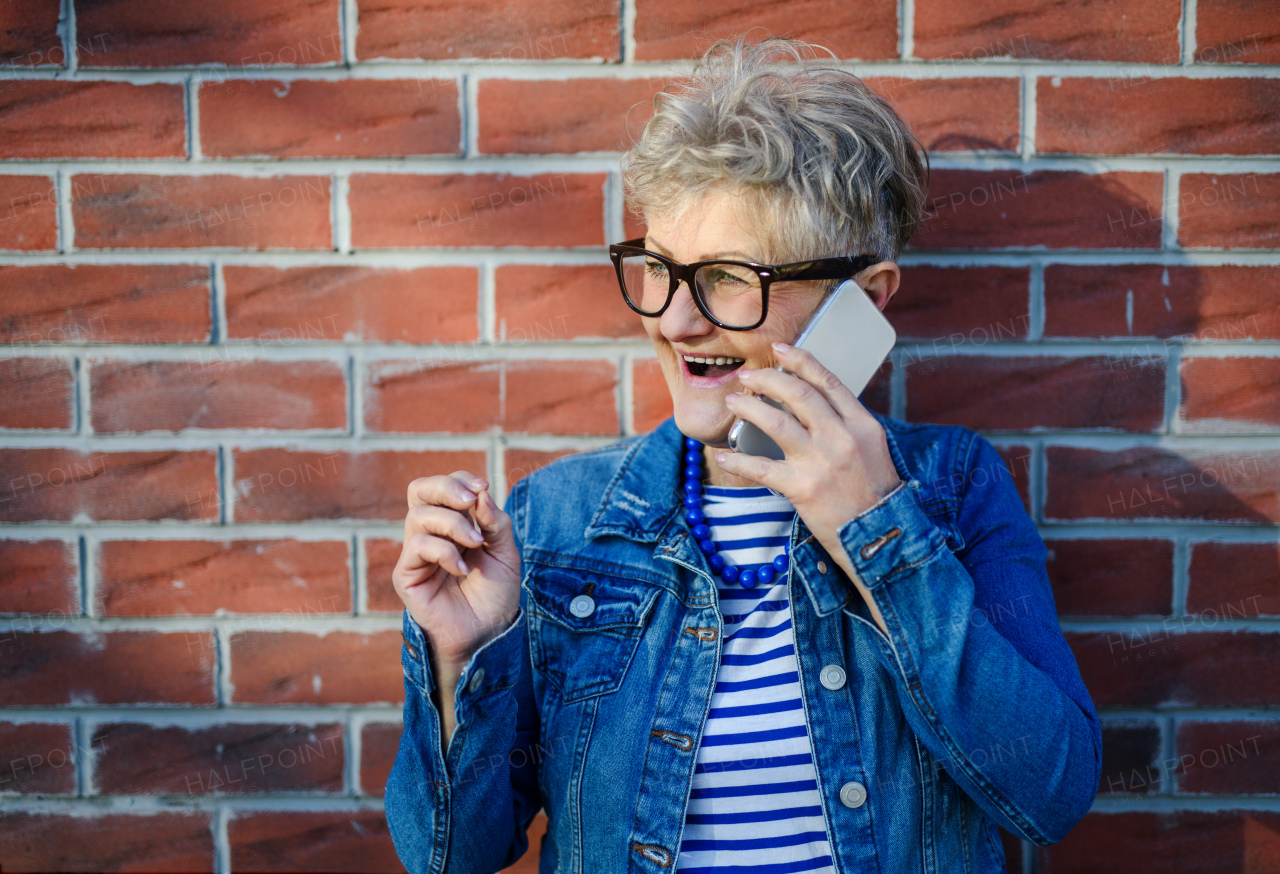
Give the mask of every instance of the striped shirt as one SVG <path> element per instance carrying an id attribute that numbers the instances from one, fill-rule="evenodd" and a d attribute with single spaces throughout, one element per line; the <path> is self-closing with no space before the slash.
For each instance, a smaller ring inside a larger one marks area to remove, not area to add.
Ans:
<path id="1" fill-rule="evenodd" d="M 784 874 L 788 872 L 834 873 L 800 691 L 787 583 L 783 573 L 769 587 L 761 583 L 751 590 L 719 580 L 719 601 L 723 615 L 722 658 L 697 759 L 676 869 L 690 874 L 715 871 L 739 874 Z M 740 568 L 758 568 L 784 551 L 795 512 L 789 501 L 763 488 L 708 487 L 704 487 L 704 509 L 713 540 L 728 563 Z"/>

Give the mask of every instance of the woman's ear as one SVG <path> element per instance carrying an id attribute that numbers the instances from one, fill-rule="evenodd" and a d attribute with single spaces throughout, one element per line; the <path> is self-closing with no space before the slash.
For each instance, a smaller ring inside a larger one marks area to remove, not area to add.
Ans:
<path id="1" fill-rule="evenodd" d="M 900 268 L 895 262 L 885 260 L 872 265 L 866 268 L 854 277 L 856 282 L 867 292 L 879 310 L 883 311 L 893 294 L 897 291 L 900 281 Z"/>

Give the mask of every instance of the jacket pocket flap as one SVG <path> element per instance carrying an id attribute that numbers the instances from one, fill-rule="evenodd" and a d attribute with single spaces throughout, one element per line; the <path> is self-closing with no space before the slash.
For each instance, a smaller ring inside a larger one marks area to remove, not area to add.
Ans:
<path id="1" fill-rule="evenodd" d="M 537 566 L 528 575 L 523 584 L 540 611 L 553 620 L 571 630 L 580 631 L 611 629 L 623 632 L 641 627 L 658 594 L 658 589 L 647 583 L 575 568 Z"/>

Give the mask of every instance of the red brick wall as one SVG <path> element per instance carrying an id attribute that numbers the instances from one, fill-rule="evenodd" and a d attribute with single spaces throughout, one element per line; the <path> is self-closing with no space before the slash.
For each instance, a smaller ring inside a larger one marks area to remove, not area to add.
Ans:
<path id="1" fill-rule="evenodd" d="M 1046 540 L 1061 619 L 1106 722 L 1106 770 L 1095 811 L 1058 847 L 1011 846 L 1010 870 L 1029 872 L 1254 872 L 1280 869 L 1280 759 L 1280 442 L 1280 11 L 1262 0 L 797 1 L 752 9 L 719 0 L 434 3 L 426 0 L 229 0 L 219 3 L 12 0 L 0 5 L 0 374 L 0 648 L 0 867 L 18 870 L 397 870 L 379 797 L 399 738 L 398 602 L 389 584 L 411 477 L 466 467 L 506 484 L 554 457 L 652 428 L 670 409 L 645 338 L 614 287 L 604 248 L 637 226 L 622 213 L 617 155 L 646 117 L 648 95 L 681 72 L 708 38 L 759 26 L 826 44 L 897 103 L 934 156 L 932 211 L 904 260 L 904 287 L 888 309 L 901 337 L 892 363 L 863 399 L 900 419 L 968 424 L 1001 446 Z"/>

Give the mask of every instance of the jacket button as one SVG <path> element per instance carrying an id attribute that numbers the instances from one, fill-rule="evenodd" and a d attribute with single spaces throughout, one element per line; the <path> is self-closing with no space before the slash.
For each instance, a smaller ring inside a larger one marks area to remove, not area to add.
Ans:
<path id="1" fill-rule="evenodd" d="M 572 615 L 579 618 L 584 618 L 591 615 L 594 611 L 596 606 L 594 601 L 589 595 L 579 595 L 572 599 L 569 605 L 569 610 Z"/>
<path id="2" fill-rule="evenodd" d="M 468 689 L 471 693 L 475 693 L 478 689 L 483 681 L 484 673 L 484 669 L 481 667 L 476 669 L 468 685 Z"/>
<path id="3" fill-rule="evenodd" d="M 819 560 L 816 566 L 817 569 L 820 574 L 826 574 L 828 571 L 828 567 L 825 561 Z"/>
<path id="4" fill-rule="evenodd" d="M 820 675 L 820 682 L 826 689 L 834 691 L 840 689 L 845 685 L 846 677 L 846 673 L 839 665 L 833 664 L 829 664 L 822 669 Z"/>
<path id="5" fill-rule="evenodd" d="M 855 781 L 852 781 L 845 784 L 841 789 L 839 794 L 841 802 L 847 807 L 856 809 L 864 804 L 867 796 L 866 790 L 863 784 Z"/>

